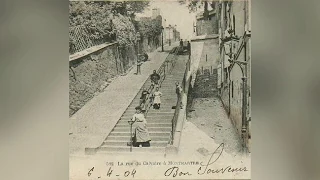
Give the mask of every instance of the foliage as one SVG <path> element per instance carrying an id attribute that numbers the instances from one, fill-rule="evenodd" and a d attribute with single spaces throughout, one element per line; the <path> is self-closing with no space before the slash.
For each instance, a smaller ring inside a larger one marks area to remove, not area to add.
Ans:
<path id="1" fill-rule="evenodd" d="M 211 8 L 215 8 L 215 3 L 216 3 L 215 1 L 199 0 L 181 0 L 178 2 L 182 5 L 186 5 L 187 3 L 187 6 L 190 12 L 196 12 L 200 10 L 202 9 L 200 8 L 203 8 L 204 14 L 205 16 L 207 12 L 208 14 L 208 4 L 209 6 L 210 4 Z"/>
<path id="2" fill-rule="evenodd" d="M 76 26 L 83 25 L 88 29 L 88 34 L 82 34 L 92 39 L 101 39 L 110 40 L 116 35 L 119 42 L 121 46 L 131 45 L 135 39 L 135 28 L 132 23 L 132 19 L 135 13 L 141 12 L 149 5 L 149 1 L 125 1 L 121 2 L 111 1 L 69 1 L 69 26 Z M 71 38 L 69 44 L 72 45 L 75 40 Z"/>
<path id="3" fill-rule="evenodd" d="M 124 1 L 122 2 L 108 1 L 108 6 L 111 7 L 111 11 L 115 14 L 119 13 L 119 14 L 131 17 L 135 17 L 134 16 L 135 13 L 139 13 L 143 12 L 144 9 L 149 5 L 149 1 Z"/>
<path id="4" fill-rule="evenodd" d="M 99 39 L 110 38 L 111 35 L 114 34 L 114 30 L 112 29 L 111 24 L 110 18 L 111 10 L 109 9 L 105 6 L 101 6 L 101 2 L 75 1 L 71 1 L 69 5 L 69 26 L 74 27 L 72 26 L 77 26 L 81 25 L 85 26 L 88 31 L 88 34 L 83 34 L 83 35 L 88 37 L 91 39 Z"/>
<path id="5" fill-rule="evenodd" d="M 155 19 L 147 18 L 142 18 L 138 23 L 138 29 L 142 36 L 148 38 L 154 37 L 160 35 L 162 31 L 162 18 L 161 16 L 157 16 Z"/>
<path id="6" fill-rule="evenodd" d="M 129 17 L 124 16 L 120 14 L 114 16 L 113 23 L 116 34 L 117 40 L 120 46 L 129 46 L 133 44 L 136 40 L 136 31 L 134 26 Z"/>

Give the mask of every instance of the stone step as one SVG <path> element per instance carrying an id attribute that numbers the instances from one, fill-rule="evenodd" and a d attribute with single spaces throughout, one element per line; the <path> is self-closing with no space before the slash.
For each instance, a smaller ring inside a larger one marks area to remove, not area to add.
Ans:
<path id="1" fill-rule="evenodd" d="M 161 85 L 160 89 L 168 89 L 175 88 L 176 85 L 174 84 L 177 82 L 173 81 L 171 82 L 167 82 L 169 83 L 163 84 Z"/>
<path id="2" fill-rule="evenodd" d="M 95 154 L 106 156 L 114 156 L 127 157 L 131 157 L 131 156 L 136 158 L 136 156 L 140 156 L 141 155 L 145 156 L 150 155 L 154 157 L 164 157 L 164 152 L 126 152 L 110 151 L 97 151 L 97 153 Z"/>
<path id="3" fill-rule="evenodd" d="M 148 131 L 151 132 L 167 132 L 171 131 L 172 128 L 170 127 L 149 127 L 147 124 Z M 130 126 L 126 127 L 115 127 L 112 132 L 130 132 Z M 135 127 L 135 126 L 134 124 L 133 127 L 133 131 Z"/>
<path id="4" fill-rule="evenodd" d="M 130 141 L 121 141 L 107 140 L 107 141 L 103 143 L 102 147 L 104 146 L 108 147 L 113 146 L 119 146 L 124 147 L 122 146 L 126 147 L 128 142 Z M 153 147 L 166 147 L 168 145 L 168 141 L 159 141 L 151 140 L 150 142 L 150 146 Z"/>
<path id="5" fill-rule="evenodd" d="M 113 141 L 111 140 L 120 141 L 129 141 L 130 137 L 129 135 L 125 136 L 117 136 L 109 135 L 111 136 L 107 137 L 105 141 L 110 141 L 108 140 Z M 169 141 L 169 136 L 158 136 L 150 135 L 150 138 L 154 141 Z"/>
<path id="6" fill-rule="evenodd" d="M 172 131 L 164 132 L 153 132 L 149 131 L 149 135 L 152 136 L 169 136 L 171 132 Z M 130 136 L 130 131 L 126 132 L 111 132 L 110 135 L 115 136 Z"/>
<path id="7" fill-rule="evenodd" d="M 151 118 L 152 116 L 152 118 L 156 116 L 163 117 L 169 117 L 167 116 L 172 117 L 173 117 L 174 113 L 174 112 L 167 113 L 161 112 L 159 112 L 149 111 L 147 115 L 147 117 Z"/>
<path id="8" fill-rule="evenodd" d="M 148 118 L 147 116 L 146 121 L 147 119 L 147 124 L 150 123 L 171 123 L 173 118 L 172 116 L 170 119 L 158 119 Z M 122 120 L 118 121 L 118 124 L 128 124 L 129 119 L 125 120 Z"/>
<path id="9" fill-rule="evenodd" d="M 98 150 L 97 154 L 110 154 L 108 155 L 117 154 L 125 155 L 142 154 L 144 155 L 149 153 L 153 155 L 159 154 L 157 155 L 163 156 L 170 137 L 172 125 L 172 120 L 175 110 L 171 108 L 177 104 L 177 98 L 175 86 L 176 82 L 182 83 L 185 70 L 185 62 L 187 61 L 181 59 L 181 61 L 176 61 L 176 63 L 173 70 L 167 71 L 172 73 L 167 74 L 164 80 L 161 85 L 160 90 L 163 94 L 161 98 L 161 108 L 158 110 L 152 108 L 148 109 L 148 113 L 146 118 L 147 124 L 148 129 L 151 140 L 151 147 L 143 147 L 141 148 L 133 147 L 132 152 L 130 152 L 130 147 L 126 145 L 129 140 L 131 135 L 130 132 L 130 126 L 128 122 L 131 119 L 135 112 L 135 107 L 139 105 L 142 88 L 133 100 L 112 131 L 106 139 L 102 146 Z M 143 87 L 149 89 L 151 82 L 149 78 Z M 154 89 L 150 92 L 153 93 Z M 133 124 L 133 129 L 135 126 Z"/>
<path id="10" fill-rule="evenodd" d="M 167 94 L 163 93 L 163 96 L 161 98 L 161 102 L 162 104 L 175 102 L 177 101 L 176 99 L 177 95 L 175 94 Z M 134 106 L 134 107 L 138 105 L 139 105 L 140 101 L 140 99 L 138 100 L 132 101 L 132 104 L 130 104 Z"/>
<path id="11" fill-rule="evenodd" d="M 149 112 L 153 111 L 152 112 L 154 111 L 159 112 L 171 112 L 175 110 L 171 108 L 173 107 L 171 106 L 164 106 L 167 108 L 163 108 L 162 104 L 161 107 L 161 109 L 157 110 L 151 108 L 150 107 Z M 134 113 L 137 111 L 133 108 L 131 109 L 127 109 L 125 113 Z"/>
<path id="12" fill-rule="evenodd" d="M 161 119 L 155 119 L 146 117 L 148 118 L 146 118 L 147 124 L 152 123 L 150 124 L 155 123 L 171 123 L 173 118 L 172 116 L 170 119 L 163 119 L 159 118 Z M 130 120 L 121 120 L 117 122 L 120 124 L 128 124 L 128 121 Z"/>
<path id="13" fill-rule="evenodd" d="M 139 103 L 137 102 L 135 103 L 130 105 L 127 109 L 128 110 L 135 110 L 135 107 L 139 105 Z M 170 104 L 167 104 L 167 102 L 166 102 L 162 102 L 161 105 L 161 107 L 170 107 Z M 175 99 L 171 101 L 174 102 L 175 101 L 176 103 L 177 99 L 176 94 L 173 98 L 173 95 L 171 98 L 173 99 L 174 98 Z M 168 102 L 168 103 L 170 103 L 172 102 Z M 150 107 L 150 104 L 149 105 Z"/>
<path id="14" fill-rule="evenodd" d="M 182 82 L 183 78 L 167 78 L 169 79 L 165 79 L 165 80 L 161 85 L 165 84 L 169 84 L 175 82 L 173 83 L 178 82 Z"/>
<path id="15" fill-rule="evenodd" d="M 149 119 L 172 119 L 172 115 L 174 114 L 171 113 L 167 113 L 163 114 L 159 113 L 155 114 L 156 113 L 150 114 L 148 112 L 147 117 Z M 121 119 L 122 120 L 130 120 L 132 118 L 132 114 L 131 116 L 129 115 L 124 115 L 126 116 L 122 116 Z"/>
<path id="16" fill-rule="evenodd" d="M 149 123 L 148 121 L 147 126 L 148 128 L 157 127 L 170 127 L 171 129 L 172 125 L 171 123 Z M 118 127 L 130 127 L 128 123 L 118 123 L 115 127 L 117 128 Z"/>
<path id="17" fill-rule="evenodd" d="M 171 126 L 172 120 L 173 119 L 165 120 L 157 120 L 147 119 L 147 125 L 151 124 L 149 125 L 152 125 L 149 127 L 157 127 L 158 124 L 159 126 L 159 127 L 168 127 L 168 125 L 169 123 Z M 128 126 L 126 125 L 130 126 L 129 125 L 128 121 L 119 121 L 116 126 L 119 125 L 119 127 Z M 163 125 L 165 124 L 168 124 L 165 126 Z M 162 125 L 160 124 L 164 124 Z"/>
<path id="18" fill-rule="evenodd" d="M 164 153 L 165 151 L 165 147 L 136 147 L 132 147 L 132 152 L 149 152 L 160 153 Z M 123 146 L 114 146 L 110 147 L 104 146 L 102 146 L 98 148 L 98 151 L 102 151 L 115 152 L 130 152 L 130 146 L 125 147 Z"/>
<path id="19" fill-rule="evenodd" d="M 174 113 L 174 111 L 176 110 L 172 109 L 172 107 L 165 109 L 154 109 L 150 108 L 147 115 L 150 115 L 150 113 Z"/>
<path id="20" fill-rule="evenodd" d="M 149 110 L 149 112 L 159 112 L 157 113 L 161 112 L 166 113 L 170 113 L 175 110 L 171 109 L 173 107 L 171 106 L 165 106 L 163 107 L 161 103 L 161 108 L 159 109 L 153 109 L 152 106 Z M 132 115 L 136 112 L 135 108 L 130 108 L 132 109 L 127 109 L 123 115 L 128 114 L 132 114 Z"/>

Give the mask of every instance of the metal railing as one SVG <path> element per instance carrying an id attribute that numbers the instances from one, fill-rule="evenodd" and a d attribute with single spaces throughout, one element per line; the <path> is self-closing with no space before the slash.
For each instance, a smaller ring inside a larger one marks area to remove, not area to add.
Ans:
<path id="1" fill-rule="evenodd" d="M 169 61 L 171 55 L 174 54 L 175 56 L 176 52 L 175 48 L 173 48 L 173 49 L 167 58 L 162 64 L 158 70 L 157 72 L 160 76 L 160 79 L 158 84 L 161 89 L 161 86 L 166 77 L 167 74 L 171 74 L 173 69 L 174 69 L 175 63 L 176 65 L 176 61 L 174 58 Z M 153 98 L 152 100 L 148 100 L 152 97 L 149 96 L 152 96 L 153 92 L 155 86 L 151 84 L 148 89 L 148 94 L 145 99 L 150 101 L 146 101 L 145 107 L 147 107 L 145 112 L 144 113 L 145 117 L 147 117 L 147 115 L 152 105 L 153 101 Z M 147 79 L 150 80 L 150 77 Z"/>
<path id="2" fill-rule="evenodd" d="M 166 59 L 162 64 L 156 73 L 160 75 L 160 78 L 158 84 L 160 88 L 161 86 L 161 85 L 165 79 L 167 74 L 170 74 L 172 71 L 176 62 L 176 60 L 174 60 L 174 57 L 171 61 L 167 60 L 170 59 L 170 55 L 173 53 L 177 53 L 174 51 L 169 54 L 169 55 Z M 151 84 L 148 89 L 148 94 L 145 101 L 144 107 L 148 107 L 145 109 L 144 116 L 147 117 L 149 111 L 153 103 L 153 99 L 150 99 L 150 96 L 152 96 L 155 85 Z M 132 124 L 130 124 L 130 152 L 132 152 L 133 141 Z M 149 77 L 146 81 L 151 80 L 150 75 Z M 140 94 L 138 93 L 136 96 L 137 96 Z M 170 67 L 170 71 L 169 69 Z M 141 105 L 140 103 L 139 105 Z M 169 64 L 170 63 L 170 66 Z"/>
<path id="3" fill-rule="evenodd" d="M 187 75 L 191 68 L 191 61 L 190 56 L 186 64 L 186 67 L 182 83 L 181 88 L 182 86 L 182 91 L 180 95 L 178 96 L 176 105 L 174 115 L 172 119 L 172 128 L 169 141 L 168 144 L 173 145 L 174 137 L 176 129 L 177 123 L 181 108 L 182 104 L 182 96 L 185 91 L 186 91 Z"/>

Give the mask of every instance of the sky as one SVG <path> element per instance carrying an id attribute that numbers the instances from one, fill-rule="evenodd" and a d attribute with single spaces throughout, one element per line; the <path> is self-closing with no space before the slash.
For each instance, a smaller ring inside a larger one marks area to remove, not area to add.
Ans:
<path id="1" fill-rule="evenodd" d="M 177 25 L 177 29 L 180 33 L 180 37 L 183 39 L 189 39 L 192 37 L 193 33 L 193 23 L 195 23 L 195 13 L 189 13 L 189 11 L 186 5 L 180 5 L 177 1 L 169 0 L 163 0 L 161 1 L 157 0 L 155 1 L 151 1 L 150 6 L 143 14 L 138 14 L 136 15 L 140 17 L 144 16 L 148 17 L 152 16 L 152 9 L 154 8 L 158 8 L 161 10 L 161 14 L 164 19 L 166 19 L 166 25 L 168 26 L 169 24 L 173 25 Z"/>

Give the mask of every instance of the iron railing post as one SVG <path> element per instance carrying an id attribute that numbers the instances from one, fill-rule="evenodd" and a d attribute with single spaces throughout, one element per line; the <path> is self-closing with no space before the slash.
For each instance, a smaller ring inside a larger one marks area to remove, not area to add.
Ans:
<path id="1" fill-rule="evenodd" d="M 242 91 L 243 96 L 242 99 L 243 97 L 242 104 L 242 130 L 241 128 L 242 138 L 244 147 L 245 149 L 245 134 L 247 130 L 246 116 L 247 106 L 247 92 L 246 94 L 247 90 L 247 77 L 243 77 L 242 79 L 243 83 L 243 93 Z"/>
<path id="2" fill-rule="evenodd" d="M 130 152 L 132 152 L 133 141 L 132 134 L 132 124 L 134 124 L 130 122 Z"/>

